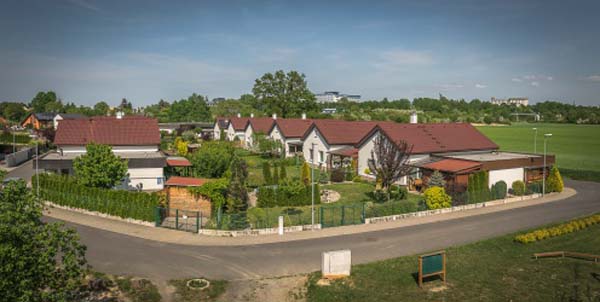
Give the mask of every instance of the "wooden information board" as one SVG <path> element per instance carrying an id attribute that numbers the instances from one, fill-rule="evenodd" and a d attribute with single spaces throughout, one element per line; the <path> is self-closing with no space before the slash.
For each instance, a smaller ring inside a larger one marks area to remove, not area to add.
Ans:
<path id="1" fill-rule="evenodd" d="M 431 253 L 419 256 L 418 261 L 418 279 L 419 287 L 422 287 L 423 281 L 424 278 L 432 276 L 439 275 L 446 284 L 446 256 L 445 251 L 439 251 L 437 252 Z"/>

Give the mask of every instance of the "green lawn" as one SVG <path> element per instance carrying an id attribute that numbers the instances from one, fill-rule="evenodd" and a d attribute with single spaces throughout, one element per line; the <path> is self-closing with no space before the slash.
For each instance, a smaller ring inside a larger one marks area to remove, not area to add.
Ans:
<path id="1" fill-rule="evenodd" d="M 553 135 L 548 141 L 548 153 L 556 154 L 556 161 L 559 168 L 582 170 L 600 171 L 600 158 L 598 155 L 600 152 L 600 125 L 553 124 L 541 123 L 537 124 L 525 123 L 519 123 L 508 126 L 486 126 L 478 127 L 479 130 L 498 144 L 502 150 L 528 152 L 534 152 L 534 127 L 538 129 L 537 142 L 537 152 L 542 154 L 544 133 L 552 133 Z"/>
<path id="2" fill-rule="evenodd" d="M 440 293 L 431 290 L 444 284 L 438 279 L 426 283 L 423 290 L 419 288 L 414 275 L 417 271 L 417 256 L 408 256 L 368 264 L 352 266 L 352 276 L 345 280 L 336 281 L 330 286 L 321 287 L 316 285 L 321 273 L 314 273 L 310 276 L 308 284 L 308 301 L 313 302 L 338 301 L 522 301 L 597 301 L 600 297 L 600 265 L 589 261 L 564 258 L 532 260 L 532 253 L 561 250 L 596 254 L 600 254 L 600 225 L 594 225 L 589 228 L 565 235 L 526 245 L 513 242 L 514 234 L 447 249 L 447 268 L 448 288 Z"/>
<path id="3" fill-rule="evenodd" d="M 336 204 L 342 204 L 340 203 L 348 204 L 372 201 L 370 196 L 367 194 L 374 190 L 374 185 L 370 183 L 336 183 L 338 184 L 322 185 L 321 188 L 323 189 L 327 189 L 339 192 L 341 197 L 339 201 L 336 202 Z"/>

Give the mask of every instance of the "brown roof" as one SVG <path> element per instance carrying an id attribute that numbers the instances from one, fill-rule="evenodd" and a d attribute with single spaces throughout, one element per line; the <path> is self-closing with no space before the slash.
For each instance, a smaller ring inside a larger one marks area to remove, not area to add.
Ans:
<path id="1" fill-rule="evenodd" d="M 454 159 L 442 159 L 442 160 L 426 164 L 421 167 L 426 168 L 432 170 L 437 170 L 447 172 L 452 172 L 454 173 L 462 171 L 474 169 L 481 166 L 481 163 L 473 161 L 460 160 Z"/>
<path id="2" fill-rule="evenodd" d="M 85 145 L 92 142 L 100 144 L 115 145 L 156 145 L 160 144 L 160 134 L 157 119 L 139 116 L 126 116 L 120 119 L 113 117 L 98 116 L 84 119 L 69 119 L 61 121 L 59 129 L 57 129 L 54 143 L 57 145 Z"/>
<path id="3" fill-rule="evenodd" d="M 168 166 L 177 167 L 188 167 L 193 165 L 191 163 L 188 159 L 184 158 L 167 158 L 167 160 L 166 161 Z"/>
<path id="4" fill-rule="evenodd" d="M 165 183 L 166 186 L 200 186 L 208 182 L 209 181 L 208 179 L 200 178 L 187 177 L 175 176 L 171 176 Z"/>
<path id="5" fill-rule="evenodd" d="M 260 117 L 256 118 L 250 118 L 248 119 L 249 123 L 252 127 L 254 132 L 257 133 L 267 134 L 273 125 L 275 121 L 273 118 L 269 117 Z"/>
<path id="6" fill-rule="evenodd" d="M 229 123 L 229 119 L 225 117 L 217 117 L 215 123 L 217 123 L 221 129 L 226 129 L 228 127 Z"/>
<path id="7" fill-rule="evenodd" d="M 277 119 L 268 132 L 272 131 L 272 128 L 276 125 L 283 136 L 287 138 L 300 138 L 304 136 L 312 124 L 314 120 L 306 119 Z"/>
<path id="8" fill-rule="evenodd" d="M 412 153 L 435 153 L 478 150 L 484 150 L 499 149 L 497 145 L 471 125 L 466 123 L 408 124 L 402 123 L 384 122 L 380 122 L 378 126 L 390 139 L 396 142 L 402 140 L 413 145 Z M 365 142 L 370 135 L 362 141 Z M 374 129 L 371 134 L 375 133 L 376 129 Z"/>
<path id="9" fill-rule="evenodd" d="M 322 120 L 315 120 L 311 128 L 317 128 L 319 132 L 324 138 L 329 145 L 357 145 L 369 132 L 373 130 L 377 123 L 369 121 L 349 121 L 324 119 Z M 310 128 L 304 136 L 305 138 L 310 132 Z"/>
<path id="10" fill-rule="evenodd" d="M 249 118 L 243 118 L 245 117 L 240 118 L 236 117 L 230 117 L 229 119 L 229 123 L 233 126 L 234 130 L 239 131 L 244 131 L 247 125 Z"/>

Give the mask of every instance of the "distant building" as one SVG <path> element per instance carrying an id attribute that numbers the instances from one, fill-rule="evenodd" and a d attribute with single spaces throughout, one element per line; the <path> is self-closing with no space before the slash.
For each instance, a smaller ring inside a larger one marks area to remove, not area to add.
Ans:
<path id="1" fill-rule="evenodd" d="M 337 112 L 337 108 L 324 108 L 321 113 L 324 114 L 335 114 Z"/>
<path id="2" fill-rule="evenodd" d="M 501 105 L 503 104 L 521 106 L 528 106 L 528 98 L 520 97 L 516 98 L 500 99 L 493 97 L 491 99 L 491 103 L 495 105 Z"/>
<path id="3" fill-rule="evenodd" d="M 337 102 L 344 98 L 348 99 L 350 101 L 360 101 L 361 97 L 360 95 L 342 94 L 341 94 L 337 91 L 327 91 L 323 93 L 315 95 L 317 100 L 317 102 L 321 103 L 330 102 Z"/>
<path id="4" fill-rule="evenodd" d="M 226 98 L 222 97 L 216 97 L 218 98 L 213 98 L 213 99 L 207 102 L 208 106 L 212 106 L 217 104 L 218 103 L 226 100 Z"/>

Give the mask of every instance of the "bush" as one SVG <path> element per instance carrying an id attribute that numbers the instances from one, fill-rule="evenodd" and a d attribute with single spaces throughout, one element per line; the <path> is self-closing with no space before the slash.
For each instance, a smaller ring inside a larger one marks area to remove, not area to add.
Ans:
<path id="1" fill-rule="evenodd" d="M 562 192 L 564 187 L 564 184 L 562 178 L 558 169 L 556 166 L 553 166 L 546 180 L 546 191 L 549 192 Z"/>
<path id="2" fill-rule="evenodd" d="M 163 200 L 163 196 L 155 193 L 134 192 L 130 191 L 95 188 L 77 184 L 73 178 L 51 174 L 39 174 L 40 192 L 41 198 L 59 205 L 89 210 L 116 216 L 123 218 L 131 218 L 151 222 L 155 222 L 155 209 L 160 205 Z M 36 182 L 34 175 L 32 182 Z"/>
<path id="3" fill-rule="evenodd" d="M 329 174 L 325 171 L 320 171 L 318 177 L 318 182 L 324 184 L 328 183 L 329 181 Z"/>
<path id="4" fill-rule="evenodd" d="M 305 186 L 301 183 L 289 183 L 277 186 L 264 186 L 259 188 L 257 195 L 257 206 L 264 208 L 282 206 L 296 206 L 311 205 L 312 201 L 311 196 L 312 189 L 310 185 Z M 319 184 L 315 184 L 315 202 L 316 204 L 320 203 L 320 188 Z"/>
<path id="5" fill-rule="evenodd" d="M 540 181 L 536 181 L 538 182 L 532 182 L 526 185 L 526 194 L 528 195 L 536 193 L 542 193 L 542 182 Z"/>
<path id="6" fill-rule="evenodd" d="M 487 171 L 482 171 L 469 175 L 468 182 L 467 190 L 468 194 L 468 202 L 471 203 L 485 202 L 490 200 L 492 196 L 491 192 L 488 186 L 489 180 L 489 175 Z"/>
<path id="7" fill-rule="evenodd" d="M 424 195 L 425 201 L 428 209 L 432 210 L 433 209 L 437 209 L 451 207 L 451 197 L 447 194 L 443 188 L 439 187 L 431 187 L 425 190 Z"/>
<path id="8" fill-rule="evenodd" d="M 363 180 L 361 176 L 357 175 L 355 175 L 352 179 L 353 182 L 359 183 L 363 182 Z"/>
<path id="9" fill-rule="evenodd" d="M 190 160 L 192 164 L 192 176 L 196 177 L 219 178 L 228 170 L 235 150 L 231 144 L 227 142 L 213 141 L 203 142 L 202 146 L 196 152 L 192 154 Z"/>
<path id="10" fill-rule="evenodd" d="M 524 182 L 520 180 L 519 180 L 512 182 L 512 193 L 517 196 L 521 196 L 525 194 L 526 187 Z"/>
<path id="11" fill-rule="evenodd" d="M 552 227 L 539 229 L 523 234 L 518 235 L 513 239 L 517 242 L 525 244 L 534 242 L 566 234 L 586 228 L 592 225 L 600 223 L 600 214 L 597 214 L 583 218 L 572 220 L 568 222 Z"/>
<path id="12" fill-rule="evenodd" d="M 345 179 L 345 172 L 343 169 L 339 168 L 335 169 L 334 168 L 331 172 L 331 176 L 330 178 L 331 182 L 343 182 Z"/>
<path id="13" fill-rule="evenodd" d="M 507 190 L 507 186 L 506 182 L 502 181 L 499 181 L 494 184 L 493 184 L 491 189 L 492 199 L 504 199 L 506 196 Z"/>
<path id="14" fill-rule="evenodd" d="M 407 199 L 408 197 L 408 189 L 404 186 L 398 186 L 398 199 L 403 200 Z"/>

